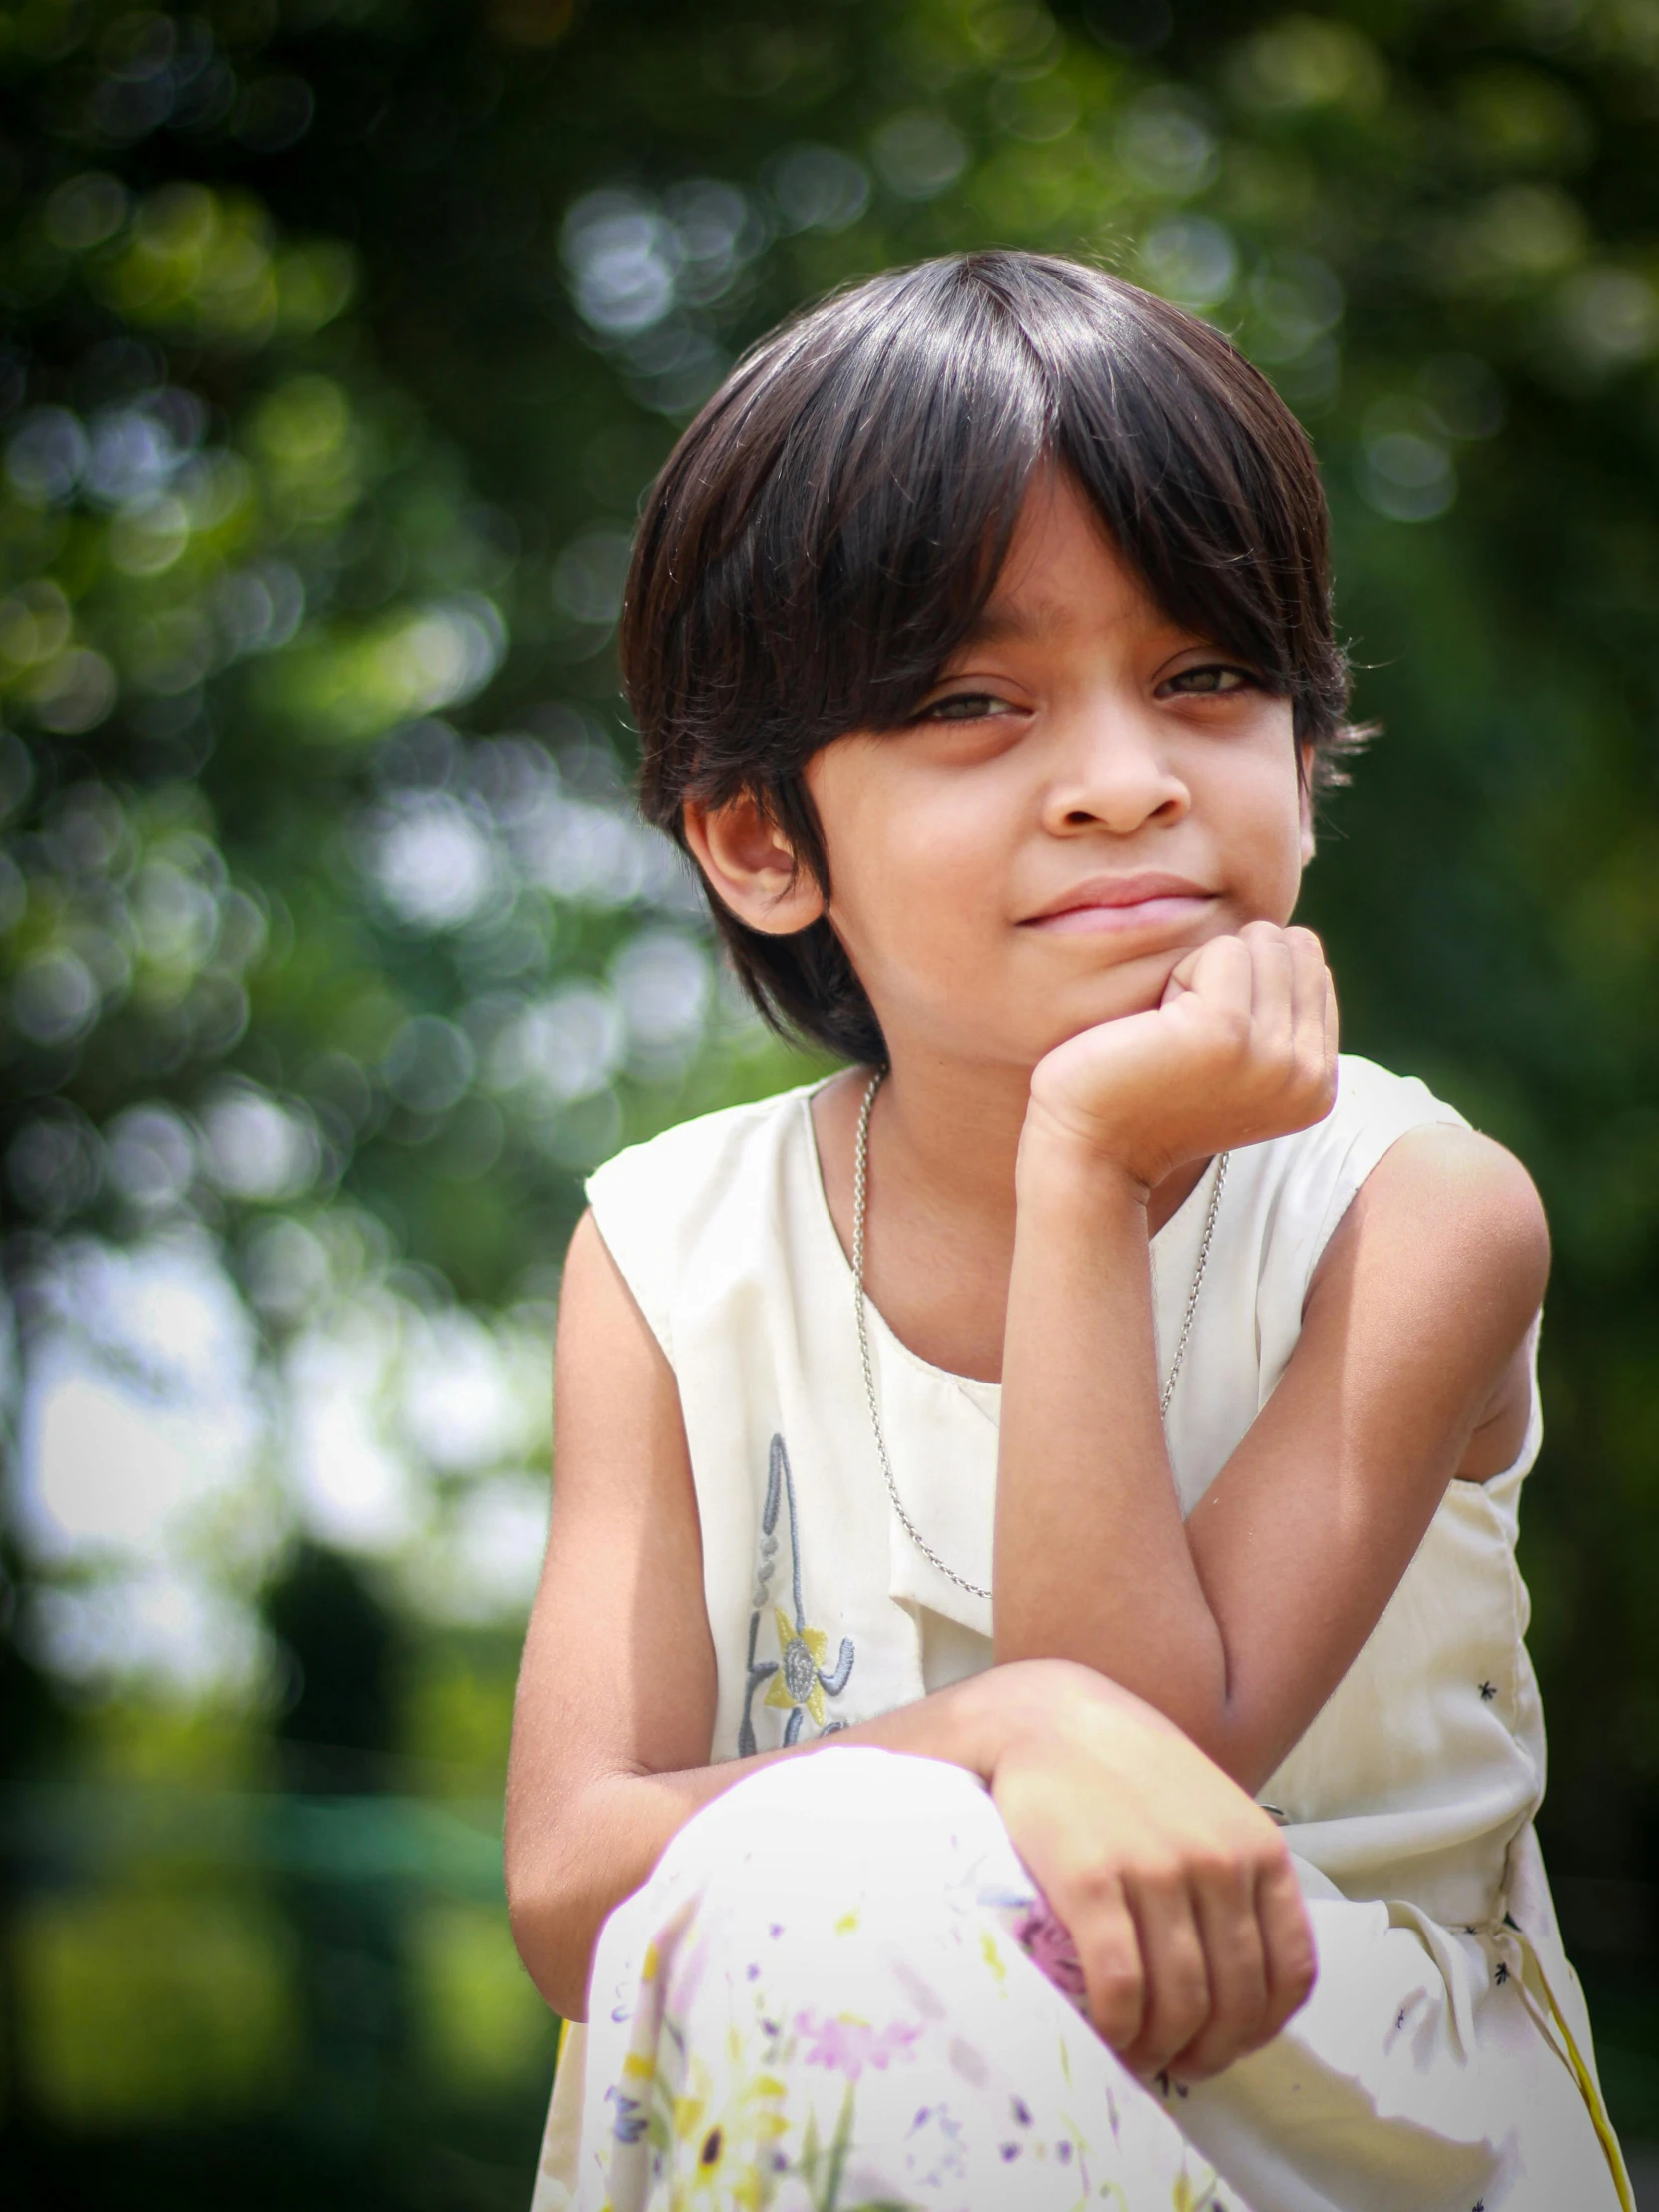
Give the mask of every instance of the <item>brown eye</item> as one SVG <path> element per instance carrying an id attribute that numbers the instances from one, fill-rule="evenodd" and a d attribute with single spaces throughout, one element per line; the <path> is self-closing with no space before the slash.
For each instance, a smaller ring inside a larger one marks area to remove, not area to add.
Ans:
<path id="1" fill-rule="evenodd" d="M 1212 696 L 1257 688 L 1257 679 L 1246 669 L 1224 664 L 1205 664 L 1179 673 L 1159 689 L 1188 696 Z"/>
<path id="2" fill-rule="evenodd" d="M 1007 703 L 994 695 L 980 692 L 951 695 L 931 703 L 921 711 L 918 720 L 949 721 L 966 721 L 984 718 L 1006 709 Z"/>

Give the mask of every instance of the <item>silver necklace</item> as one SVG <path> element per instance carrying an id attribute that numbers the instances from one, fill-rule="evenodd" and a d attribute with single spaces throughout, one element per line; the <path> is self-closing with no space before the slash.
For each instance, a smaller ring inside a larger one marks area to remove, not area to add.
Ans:
<path id="1" fill-rule="evenodd" d="M 868 1134 L 873 1101 L 886 1071 L 878 1068 L 868 1084 L 859 1113 L 855 1150 L 851 1265 L 858 1344 L 867 1403 L 881 1470 L 894 1512 L 913 1544 L 939 1573 L 972 1597 L 990 1600 L 991 1590 L 973 1584 L 946 1563 L 921 1534 L 902 1502 L 895 1480 L 883 1432 L 873 1378 L 863 1277 L 867 1194 Z M 1194 1273 L 1172 1362 L 1160 1395 L 1160 1416 L 1166 1420 L 1188 1346 L 1211 1246 L 1229 1157 L 1226 1152 L 1216 1158 L 1215 1173 Z"/>

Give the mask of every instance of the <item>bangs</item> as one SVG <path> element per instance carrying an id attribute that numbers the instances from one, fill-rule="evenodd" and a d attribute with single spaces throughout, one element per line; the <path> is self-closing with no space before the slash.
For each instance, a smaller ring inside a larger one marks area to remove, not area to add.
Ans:
<path id="1" fill-rule="evenodd" d="M 1330 622 L 1326 507 L 1307 437 L 1268 382 L 1207 324 L 1106 274 L 1062 259 L 992 251 L 881 276 L 832 298 L 759 344 L 685 432 L 647 502 L 627 592 L 621 637 L 624 680 L 642 739 L 642 799 L 647 815 L 679 837 L 685 799 L 716 806 L 747 790 L 759 798 L 828 890 L 827 860 L 802 772 L 815 751 L 851 731 L 892 729 L 913 714 L 972 631 L 995 584 L 1033 475 L 1052 464 L 1072 474 L 1114 545 L 1167 617 L 1255 667 L 1268 689 L 1292 701 L 1297 735 L 1330 762 L 1343 745 L 1348 674 Z M 861 1057 L 880 1041 L 866 1002 L 852 1029 L 802 1012 L 856 981 L 825 922 L 825 942 L 759 937 L 716 906 L 716 916 L 764 1012 Z"/>

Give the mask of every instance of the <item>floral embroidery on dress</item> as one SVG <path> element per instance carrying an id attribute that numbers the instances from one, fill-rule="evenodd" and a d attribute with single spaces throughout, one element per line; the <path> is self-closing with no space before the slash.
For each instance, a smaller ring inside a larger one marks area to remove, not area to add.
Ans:
<path id="1" fill-rule="evenodd" d="M 602 1936 L 595 1987 L 623 1998 L 609 2024 L 600 2006 L 588 2063 L 605 2068 L 607 2128 L 585 2138 L 581 2212 L 1244 2212 L 1203 2154 L 1184 2139 L 1163 2105 L 1123 2075 L 1092 2029 L 1021 1952 L 1021 1938 L 1058 1961 L 1067 1946 L 979 1786 L 941 1764 L 850 1749 L 831 1758 L 775 1764 L 717 1801 L 682 1835 L 643 1890 L 614 1913 Z M 885 1858 L 877 1880 L 847 1841 L 879 1837 Z"/>
<path id="2" fill-rule="evenodd" d="M 759 1750 L 753 1719 L 753 1700 L 762 1683 L 768 1684 L 763 1704 L 787 1712 L 783 1743 L 796 1744 L 809 1717 L 821 1735 L 836 1732 L 844 1723 L 828 1717 L 825 1699 L 843 1692 L 855 1662 L 853 1640 L 843 1637 L 834 1669 L 826 1669 L 829 1635 L 806 1622 L 797 1508 L 787 1449 L 781 1433 L 771 1438 L 768 1483 L 761 1524 L 747 1653 L 747 1680 L 739 1737 L 740 1756 L 751 1756 Z M 794 1617 L 774 1600 L 770 1587 L 777 1566 L 780 1509 L 787 1506 Z M 757 1659 L 757 1645 L 763 1621 L 770 1608 L 780 1655 L 772 1659 Z"/>

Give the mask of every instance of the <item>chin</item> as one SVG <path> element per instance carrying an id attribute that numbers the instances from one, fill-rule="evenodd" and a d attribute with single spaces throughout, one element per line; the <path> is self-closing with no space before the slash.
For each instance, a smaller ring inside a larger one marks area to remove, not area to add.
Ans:
<path id="1" fill-rule="evenodd" d="M 1092 985 L 1079 993 L 1066 1011 L 1067 1036 L 1108 1021 L 1159 1009 L 1176 967 L 1194 948 L 1185 946 L 1135 962 L 1129 967 L 1109 969 L 1092 980 Z"/>
<path id="2" fill-rule="evenodd" d="M 1162 999 L 1163 985 L 1159 984 L 1155 989 L 1117 991 L 1109 997 L 1100 993 L 1098 1003 L 1078 1005 L 1074 1002 L 1063 1011 L 1057 1010 L 1052 1021 L 1043 1026 L 1042 1039 L 1036 1054 L 1039 1058 L 1090 1029 L 1137 1014 L 1156 1011 Z"/>

